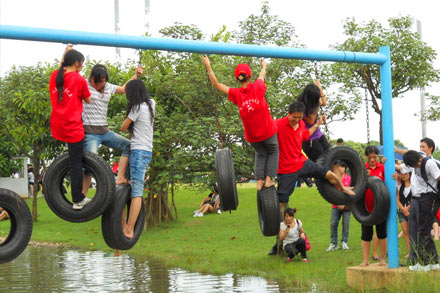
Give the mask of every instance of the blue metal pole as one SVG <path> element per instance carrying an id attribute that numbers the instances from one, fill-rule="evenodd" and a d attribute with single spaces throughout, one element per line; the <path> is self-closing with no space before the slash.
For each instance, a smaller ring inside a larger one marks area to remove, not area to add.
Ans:
<path id="1" fill-rule="evenodd" d="M 397 225 L 396 186 L 395 181 L 392 177 L 392 175 L 395 171 L 394 145 L 393 130 L 392 105 L 392 89 L 391 70 L 390 49 L 388 45 L 383 47 L 380 47 L 379 52 L 387 57 L 387 61 L 380 66 L 381 88 L 382 110 L 382 125 L 384 149 L 384 155 L 387 159 L 385 166 L 385 182 L 390 194 L 390 210 L 388 214 L 387 225 L 388 249 L 388 263 L 389 268 L 399 268 L 398 246 Z"/>
<path id="2" fill-rule="evenodd" d="M 327 61 L 344 62 L 368 64 L 382 64 L 386 62 L 386 58 L 383 54 L 355 52 L 314 50 L 299 48 L 286 48 L 282 47 L 253 45 L 198 41 L 164 38 L 159 38 L 98 33 L 63 30 L 39 28 L 15 26 L 0 25 L 0 38 L 9 39 L 41 41 L 63 43 L 83 44 L 92 45 L 130 48 L 141 49 L 147 49 L 208 54 L 236 55 L 245 56 L 266 57 L 296 59 Z"/>

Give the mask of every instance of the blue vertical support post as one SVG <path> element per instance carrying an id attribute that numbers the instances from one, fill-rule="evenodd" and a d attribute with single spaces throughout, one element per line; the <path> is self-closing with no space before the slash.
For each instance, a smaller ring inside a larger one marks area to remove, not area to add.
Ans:
<path id="1" fill-rule="evenodd" d="M 398 246 L 397 227 L 396 185 L 392 175 L 395 171 L 393 126 L 392 105 L 392 93 L 391 70 L 391 64 L 390 49 L 388 45 L 383 47 L 380 47 L 379 52 L 387 57 L 387 61 L 380 65 L 381 88 L 382 110 L 382 128 L 383 132 L 384 154 L 386 158 L 385 169 L 385 182 L 390 194 L 390 210 L 388 214 L 387 225 L 388 247 L 388 264 L 389 268 L 399 268 Z"/>

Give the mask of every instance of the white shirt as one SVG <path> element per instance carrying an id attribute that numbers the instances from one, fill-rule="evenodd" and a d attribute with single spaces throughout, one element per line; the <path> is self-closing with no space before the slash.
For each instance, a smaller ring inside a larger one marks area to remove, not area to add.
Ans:
<path id="1" fill-rule="evenodd" d="M 300 232 L 300 230 L 302 227 L 302 222 L 299 220 L 295 219 L 293 220 L 294 224 L 293 223 L 294 227 L 290 229 L 286 236 L 286 237 L 283 241 L 283 246 L 284 248 L 287 244 L 292 243 L 298 241 Z M 287 226 L 284 221 L 280 223 L 280 229 L 282 230 L 286 230 L 287 228 Z"/>
<path id="2" fill-rule="evenodd" d="M 128 118 L 134 122 L 133 130 L 133 134 L 131 138 L 130 146 L 131 150 L 139 150 L 152 151 L 153 147 L 153 126 L 152 122 L 149 108 L 146 103 L 142 103 L 138 109 L 132 108 L 128 116 Z M 151 99 L 150 100 L 153 111 L 153 116 L 155 109 L 155 101 Z"/>
<path id="3" fill-rule="evenodd" d="M 107 82 L 102 93 L 98 91 L 91 85 L 90 81 L 87 81 L 89 90 L 91 94 L 91 102 L 87 103 L 83 100 L 83 112 L 82 117 L 84 125 L 103 126 L 107 126 L 107 114 L 108 106 L 111 96 L 115 94 L 117 86 Z"/>
<path id="4" fill-rule="evenodd" d="M 411 178 L 411 189 L 413 197 L 420 197 L 422 193 L 435 192 L 424 180 L 421 175 L 421 168 L 414 168 Z M 425 169 L 429 184 L 436 188 L 437 186 L 438 179 L 440 176 L 440 171 L 433 159 L 430 159 L 426 161 Z"/>

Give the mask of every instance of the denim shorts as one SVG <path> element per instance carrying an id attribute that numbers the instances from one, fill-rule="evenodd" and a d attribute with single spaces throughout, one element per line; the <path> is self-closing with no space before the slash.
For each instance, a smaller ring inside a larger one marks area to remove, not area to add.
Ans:
<path id="1" fill-rule="evenodd" d="M 404 215 L 402 211 L 400 210 L 398 210 L 398 218 L 400 223 L 404 222 L 408 222 L 408 217 Z"/>
<path id="2" fill-rule="evenodd" d="M 143 191 L 146 169 L 147 169 L 152 158 L 152 152 L 143 150 L 132 150 L 129 157 L 130 169 L 131 191 L 131 198 L 143 196 Z"/>
<path id="3" fill-rule="evenodd" d="M 85 134 L 84 145 L 84 150 L 88 152 L 97 153 L 98 149 L 101 144 L 112 148 L 117 149 L 122 151 L 122 156 L 129 156 L 130 148 L 130 140 L 112 131 L 108 131 L 107 133 L 103 134 Z"/>

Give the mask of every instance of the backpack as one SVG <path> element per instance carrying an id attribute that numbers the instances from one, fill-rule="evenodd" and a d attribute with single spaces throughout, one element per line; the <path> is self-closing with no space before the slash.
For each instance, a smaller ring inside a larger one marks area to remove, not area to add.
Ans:
<path id="1" fill-rule="evenodd" d="M 428 157 L 425 157 L 422 159 L 422 163 L 420 168 L 421 170 L 421 176 L 428 186 L 432 188 L 437 195 L 438 196 L 440 196 L 440 192 L 439 194 L 440 188 L 440 182 L 438 181 L 437 180 L 437 185 L 438 186 L 434 187 L 428 182 L 428 178 L 426 172 L 426 162 L 432 158 Z M 435 160 L 434 160 L 438 168 L 440 169 L 440 163 Z"/>

